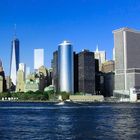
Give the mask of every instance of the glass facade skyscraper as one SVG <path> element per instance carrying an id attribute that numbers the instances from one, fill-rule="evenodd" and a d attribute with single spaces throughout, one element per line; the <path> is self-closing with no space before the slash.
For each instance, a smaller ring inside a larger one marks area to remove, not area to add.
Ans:
<path id="1" fill-rule="evenodd" d="M 19 53 L 19 40 L 16 38 L 14 38 L 12 42 L 11 56 L 10 65 L 10 77 L 12 81 L 13 84 L 16 85 L 16 81 L 17 73 L 19 66 L 19 56 L 20 58 Z"/>
<path id="2" fill-rule="evenodd" d="M 62 42 L 59 46 L 58 51 L 58 66 L 59 82 L 59 87 L 61 92 L 63 91 L 73 93 L 73 83 L 74 85 L 73 80 L 73 51 L 71 43 L 67 41 Z"/>

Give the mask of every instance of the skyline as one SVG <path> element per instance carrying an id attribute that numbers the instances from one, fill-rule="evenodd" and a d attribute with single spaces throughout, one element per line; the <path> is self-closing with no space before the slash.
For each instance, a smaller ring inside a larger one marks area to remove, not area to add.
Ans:
<path id="1" fill-rule="evenodd" d="M 140 12 L 140 1 L 136 0 L 135 1 L 127 0 L 122 1 L 104 0 L 79 0 L 75 1 L 73 0 L 65 2 L 64 0 L 59 0 L 59 2 L 54 0 L 20 0 L 22 1 L 14 0 L 12 2 L 9 0 L 2 0 L 0 6 L 0 16 L 1 20 L 0 25 L 0 47 L 2 48 L 0 52 L 0 59 L 2 59 L 4 69 L 7 75 L 9 75 L 10 67 L 11 42 L 14 36 L 14 24 L 18 25 L 17 26 L 16 33 L 18 38 L 20 42 L 20 62 L 24 63 L 32 69 L 34 57 L 33 56 L 34 49 L 39 48 L 44 48 L 44 55 L 45 66 L 50 67 L 53 51 L 57 50 L 58 44 L 64 40 L 68 40 L 72 43 L 74 51 L 79 52 L 83 49 L 88 49 L 91 51 L 95 51 L 97 43 L 99 46 L 99 50 L 105 50 L 107 54 L 107 58 L 108 60 L 112 59 L 113 40 L 113 36 L 112 31 L 119 28 L 123 27 L 127 27 L 134 28 L 140 30 L 139 24 L 140 20 L 138 13 Z"/>

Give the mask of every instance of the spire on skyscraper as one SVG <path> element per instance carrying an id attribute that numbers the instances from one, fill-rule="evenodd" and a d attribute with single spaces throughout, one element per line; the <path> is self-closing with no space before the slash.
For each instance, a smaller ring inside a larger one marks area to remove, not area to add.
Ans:
<path id="1" fill-rule="evenodd" d="M 96 52 L 99 52 L 99 49 L 97 48 L 99 48 L 97 43 L 96 48 Z"/>
<path id="2" fill-rule="evenodd" d="M 14 38 L 16 39 L 17 34 L 16 31 L 17 26 L 18 25 L 14 24 Z"/>

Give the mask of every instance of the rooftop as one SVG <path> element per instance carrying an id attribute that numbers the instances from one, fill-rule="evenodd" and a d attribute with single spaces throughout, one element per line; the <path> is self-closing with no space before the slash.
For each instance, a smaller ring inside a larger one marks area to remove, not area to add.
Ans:
<path id="1" fill-rule="evenodd" d="M 60 44 L 58 45 L 62 46 L 71 45 L 70 41 L 65 40 Z"/>
<path id="2" fill-rule="evenodd" d="M 112 33 L 115 33 L 123 31 L 127 31 L 136 33 L 140 33 L 140 31 L 139 30 L 131 29 L 133 28 L 124 27 L 123 28 L 117 29 L 112 31 Z"/>

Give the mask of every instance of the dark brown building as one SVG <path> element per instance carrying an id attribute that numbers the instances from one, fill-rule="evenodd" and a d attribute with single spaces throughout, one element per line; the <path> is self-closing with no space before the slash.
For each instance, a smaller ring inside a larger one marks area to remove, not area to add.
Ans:
<path id="1" fill-rule="evenodd" d="M 58 68 L 58 51 L 55 51 L 53 54 L 52 67 L 53 68 L 52 77 L 53 84 L 55 88 L 55 91 L 58 92 L 59 90 L 59 81 Z"/>
<path id="2" fill-rule="evenodd" d="M 83 51 L 78 54 L 78 91 L 81 92 L 87 93 L 90 94 L 95 94 L 95 64 L 94 53 L 92 52 L 90 52 L 86 50 Z"/>

